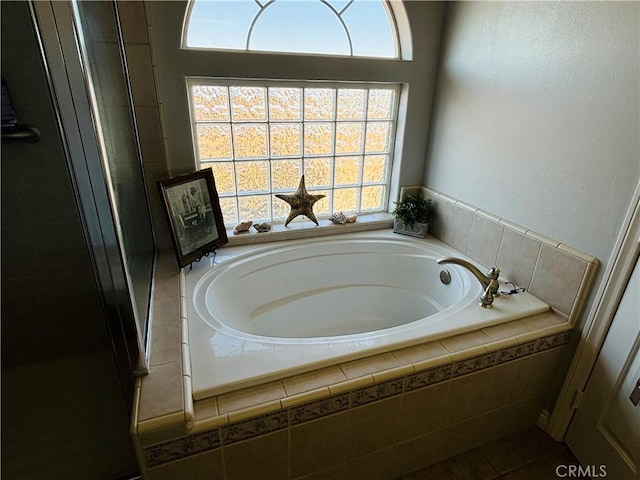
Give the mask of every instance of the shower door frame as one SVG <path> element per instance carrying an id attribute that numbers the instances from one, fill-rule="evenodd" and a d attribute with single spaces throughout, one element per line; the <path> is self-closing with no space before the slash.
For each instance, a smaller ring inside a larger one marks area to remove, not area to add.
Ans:
<path id="1" fill-rule="evenodd" d="M 138 329 L 127 274 L 105 171 L 103 167 L 91 102 L 87 89 L 87 82 L 74 26 L 72 5 L 68 2 L 29 0 L 29 7 L 38 40 L 61 135 L 72 181 L 93 266 L 95 279 L 99 289 L 111 342 L 128 410 L 132 411 L 135 377 L 148 373 L 148 352 L 143 332 Z"/>

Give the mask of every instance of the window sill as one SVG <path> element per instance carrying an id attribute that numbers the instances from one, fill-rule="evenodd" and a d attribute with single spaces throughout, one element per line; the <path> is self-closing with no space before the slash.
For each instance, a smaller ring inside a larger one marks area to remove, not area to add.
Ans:
<path id="1" fill-rule="evenodd" d="M 227 231 L 229 242 L 226 246 L 237 246 L 254 244 L 277 241 L 301 239 L 340 234 L 381 229 L 393 227 L 393 216 L 388 213 L 377 213 L 379 214 L 359 215 L 355 223 L 341 225 L 333 224 L 329 219 L 320 219 L 318 227 L 311 220 L 303 221 L 295 221 L 286 226 L 280 223 L 272 224 L 271 231 L 258 233 L 252 228 L 247 232 L 234 235 L 232 229 Z"/>

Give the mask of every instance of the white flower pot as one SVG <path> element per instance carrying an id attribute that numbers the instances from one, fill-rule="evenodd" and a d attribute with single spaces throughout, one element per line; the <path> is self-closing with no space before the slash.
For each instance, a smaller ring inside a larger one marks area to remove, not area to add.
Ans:
<path id="1" fill-rule="evenodd" d="M 408 226 L 398 219 L 394 219 L 394 232 L 420 238 L 425 238 L 428 233 L 429 228 L 429 224 L 421 223 L 417 223 L 412 226 Z"/>

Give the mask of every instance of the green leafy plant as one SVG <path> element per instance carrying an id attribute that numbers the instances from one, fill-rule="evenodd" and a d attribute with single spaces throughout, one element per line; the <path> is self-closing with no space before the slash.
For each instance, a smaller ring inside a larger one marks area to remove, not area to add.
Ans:
<path id="1" fill-rule="evenodd" d="M 396 206 L 392 213 L 392 215 L 403 223 L 407 227 L 411 228 L 417 223 L 422 223 L 430 225 L 433 219 L 434 214 L 431 203 L 431 199 L 426 199 L 422 196 L 422 192 L 415 195 L 408 195 L 402 202 L 395 202 Z"/>

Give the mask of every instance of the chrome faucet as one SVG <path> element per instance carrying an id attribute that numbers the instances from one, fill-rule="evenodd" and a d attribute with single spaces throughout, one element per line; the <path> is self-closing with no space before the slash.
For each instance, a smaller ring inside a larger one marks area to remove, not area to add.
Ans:
<path id="1" fill-rule="evenodd" d="M 492 308 L 492 305 L 494 297 L 499 295 L 498 292 L 499 285 L 498 281 L 500 270 L 497 266 L 493 266 L 485 275 L 475 266 L 469 262 L 463 259 L 454 257 L 445 257 L 437 260 L 437 264 L 454 264 L 459 265 L 467 269 L 476 277 L 483 287 L 483 292 L 480 297 L 480 306 L 484 308 Z"/>

